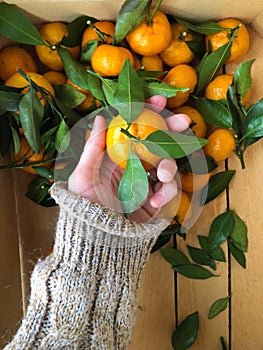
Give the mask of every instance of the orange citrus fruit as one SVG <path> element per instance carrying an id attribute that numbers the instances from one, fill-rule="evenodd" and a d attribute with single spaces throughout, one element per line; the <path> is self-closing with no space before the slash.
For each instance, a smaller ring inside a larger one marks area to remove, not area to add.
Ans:
<path id="1" fill-rule="evenodd" d="M 186 42 L 192 40 L 192 36 L 187 30 L 187 29 L 182 26 L 178 23 L 172 23 L 171 27 L 172 29 L 172 38 L 168 46 L 165 50 L 160 53 L 162 59 L 168 66 L 173 67 L 179 64 L 187 64 L 191 62 L 195 57 L 193 53 L 189 48 Z"/>
<path id="2" fill-rule="evenodd" d="M 191 217 L 192 213 L 191 202 L 189 197 L 187 193 L 180 191 L 176 196 L 163 206 L 157 215 L 157 217 L 164 217 L 169 218 L 171 219 L 171 223 L 172 225 L 178 222 L 181 224 L 186 220 L 187 220 Z M 173 219 L 176 218 L 176 220 Z"/>
<path id="3" fill-rule="evenodd" d="M 19 68 L 23 71 L 37 72 L 37 67 L 36 63 L 30 53 L 21 47 L 15 46 L 9 46 L 4 48 L 0 52 L 0 78 L 4 81 L 8 80 L 14 73 L 16 73 Z"/>
<path id="4" fill-rule="evenodd" d="M 132 65 L 134 65 L 134 58 L 131 52 L 127 49 L 123 47 L 114 46 L 106 44 L 102 44 L 95 49 L 91 57 L 91 64 L 94 71 L 102 76 L 118 76 L 120 73 L 126 60 L 129 59 Z"/>
<path id="5" fill-rule="evenodd" d="M 157 55 L 152 55 L 154 56 L 143 56 L 141 59 L 141 69 L 145 70 L 146 71 L 158 71 L 162 72 L 163 70 L 163 62 L 161 58 Z"/>
<path id="6" fill-rule="evenodd" d="M 57 45 L 59 45 L 64 36 L 68 35 L 67 27 L 66 24 L 59 22 L 51 22 L 53 23 L 48 23 L 42 26 L 39 31 L 42 38 L 47 44 L 49 46 L 40 45 L 36 45 L 35 48 L 38 57 L 41 62 L 46 66 L 53 70 L 58 71 L 63 71 L 64 67 L 57 50 Z M 80 51 L 80 46 L 70 48 L 66 48 L 71 54 L 73 58 L 78 59 Z"/>
<path id="7" fill-rule="evenodd" d="M 191 128 L 193 131 L 196 137 L 201 138 L 205 138 L 207 133 L 207 125 L 202 116 L 197 109 L 193 108 L 194 107 L 184 105 L 173 110 L 174 114 L 180 113 L 188 115 L 194 125 Z"/>
<path id="8" fill-rule="evenodd" d="M 81 111 L 85 111 L 92 107 L 94 105 L 97 107 L 101 106 L 100 105 L 99 101 L 95 99 L 91 92 L 75 84 L 70 80 L 68 78 L 67 83 L 68 84 L 72 86 L 76 89 L 82 93 L 86 96 L 85 100 L 76 108 L 80 110 Z"/>
<path id="9" fill-rule="evenodd" d="M 238 19 L 228 18 L 229 19 L 224 19 L 216 23 L 223 28 L 230 28 L 232 29 L 240 25 L 240 27 L 237 33 L 235 38 L 233 40 L 230 50 L 230 56 L 226 63 L 230 63 L 239 59 L 246 54 L 249 48 L 249 34 L 245 24 L 241 23 Z M 221 47 L 229 42 L 231 33 L 231 30 L 223 30 L 211 35 L 206 35 L 206 44 L 208 48 L 210 44 L 211 51 L 214 51 Z"/>
<path id="10" fill-rule="evenodd" d="M 29 163 L 34 162 L 41 162 L 50 158 L 50 156 L 48 155 L 44 155 L 44 148 L 43 146 L 38 154 L 33 151 L 25 137 L 21 137 L 20 140 L 20 147 L 17 154 L 16 153 L 15 160 L 17 161 L 21 161 L 21 164 L 25 161 Z M 21 169 L 26 172 L 32 174 L 36 174 L 36 172 L 33 168 L 32 166 L 22 167 Z M 36 166 L 41 166 L 49 168 L 52 166 L 52 162 L 49 162 L 41 164 L 36 164 Z"/>
<path id="11" fill-rule="evenodd" d="M 147 24 L 147 19 L 144 21 L 136 28 L 130 33 L 128 34 L 126 38 L 132 50 L 138 54 L 145 56 L 150 56 L 158 54 L 167 48 L 170 42 L 172 34 L 171 26 L 165 14 L 158 10 L 157 10 L 152 19 L 151 25 Z"/>
<path id="12" fill-rule="evenodd" d="M 167 108 L 175 108 L 180 106 L 184 104 L 188 99 L 190 95 L 194 90 L 197 84 L 197 74 L 195 70 L 192 66 L 184 64 L 180 64 L 170 69 L 169 71 L 163 79 L 163 81 L 173 86 L 184 88 L 188 88 L 189 90 L 185 92 L 179 91 L 176 94 L 176 96 L 167 99 Z"/>
<path id="13" fill-rule="evenodd" d="M 67 79 L 66 75 L 64 73 L 56 71 L 49 71 L 45 73 L 44 72 L 43 77 L 44 77 L 49 81 L 51 85 L 61 85 L 66 83 Z"/>
<path id="14" fill-rule="evenodd" d="M 232 74 L 222 74 L 224 75 L 219 75 L 212 80 L 207 86 L 205 90 L 205 97 L 209 99 L 216 100 L 227 99 L 227 93 L 228 89 L 232 83 L 234 75 Z M 241 103 L 246 104 L 248 101 L 251 93 L 250 89 L 244 96 Z"/>
<path id="15" fill-rule="evenodd" d="M 112 42 L 112 37 L 114 36 L 115 30 L 115 26 L 112 22 L 106 21 L 98 21 L 100 22 L 96 22 L 92 25 L 96 28 L 94 28 L 90 26 L 87 28 L 85 30 L 82 37 L 81 47 L 84 47 L 86 43 L 92 40 L 97 40 L 100 42 L 107 44 L 111 44 Z M 96 31 L 97 28 L 103 37 L 103 40 L 100 36 Z"/>
<path id="16" fill-rule="evenodd" d="M 216 162 L 221 161 L 227 159 L 234 150 L 236 145 L 235 144 L 235 138 L 233 132 L 227 129 L 222 128 L 218 128 L 210 134 L 207 138 L 208 142 L 204 147 L 203 149 L 205 154 L 212 157 Z"/>
<path id="17" fill-rule="evenodd" d="M 199 174 L 194 174 L 191 172 L 187 172 L 185 173 L 180 173 L 181 185 L 182 191 L 189 192 L 187 193 L 192 193 L 201 189 L 205 186 L 206 186 L 212 174 L 211 173 Z"/>
<path id="18" fill-rule="evenodd" d="M 19 72 L 17 72 L 11 76 L 6 82 L 5 85 L 7 86 L 19 88 L 24 88 L 21 92 L 25 94 L 28 91 L 29 83 Z M 49 93 L 52 95 L 55 95 L 54 89 L 47 79 L 41 75 L 37 73 L 31 72 L 25 72 L 30 79 L 39 86 L 43 88 Z M 41 94 L 42 93 L 37 93 L 42 105 L 46 105 L 46 101 Z"/>
<path id="19" fill-rule="evenodd" d="M 133 121 L 129 127 L 126 121 L 119 115 L 112 119 L 108 127 L 106 139 L 107 152 L 111 160 L 121 168 L 125 169 L 130 148 L 131 139 L 122 132 L 121 129 L 127 129 L 130 134 L 140 139 L 144 139 L 156 130 L 167 130 L 167 126 L 165 120 L 160 115 L 153 111 L 146 109 L 144 109 L 140 115 Z M 149 170 L 155 167 L 161 158 L 153 154 L 143 145 L 141 143 L 133 142 L 132 145 L 134 153 L 140 158 L 145 169 Z"/>

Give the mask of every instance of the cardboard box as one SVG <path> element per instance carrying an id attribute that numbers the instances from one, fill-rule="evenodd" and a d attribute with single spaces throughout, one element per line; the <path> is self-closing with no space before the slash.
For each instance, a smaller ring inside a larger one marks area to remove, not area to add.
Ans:
<path id="1" fill-rule="evenodd" d="M 226 208 L 228 202 L 247 223 L 249 232 L 249 250 L 247 256 L 248 265 L 246 272 L 231 259 L 225 264 L 218 266 L 219 278 L 206 281 L 193 281 L 180 276 L 174 282 L 172 271 L 157 252 L 152 256 L 145 272 L 139 293 L 141 308 L 129 350 L 171 350 L 170 336 L 176 321 L 180 321 L 190 313 L 199 310 L 200 316 L 200 329 L 197 341 L 192 348 L 198 350 L 221 349 L 218 337 L 222 336 L 231 343 L 232 349 L 263 349 L 263 334 L 261 330 L 263 319 L 262 252 L 263 241 L 262 228 L 262 212 L 263 203 L 261 186 L 263 169 L 262 155 L 263 151 L 263 143 L 259 142 L 248 150 L 245 157 L 247 169 L 242 171 L 236 158 L 231 156 L 227 167 L 238 170 L 231 184 L 227 201 L 225 195 L 221 196 L 206 207 L 198 221 L 192 229 L 187 239 L 187 244 L 196 244 L 196 234 L 206 233 L 212 219 Z M 33 178 L 20 170 L 0 170 L 0 267 L 1 271 L 0 282 L 0 345 L 4 345 L 14 333 L 25 310 L 29 291 L 29 283 L 30 273 L 37 259 L 42 256 L 52 243 L 56 220 L 57 208 L 44 208 L 36 205 L 24 196 L 28 184 Z M 249 52 L 241 61 L 256 58 L 252 71 L 253 85 L 251 103 L 262 97 L 263 33 L 263 4 L 261 0 L 254 0 L 251 4 L 246 0 L 235 2 L 228 0 L 215 1 L 201 0 L 197 1 L 191 0 L 180 1 L 164 0 L 162 6 L 163 11 L 196 22 L 232 17 L 237 18 L 250 25 L 251 47 Z M 88 15 L 103 19 L 114 19 L 122 4 L 121 0 L 89 1 L 38 0 L 32 1 L 19 0 L 7 2 L 15 4 L 26 12 L 36 25 L 48 21 L 70 21 L 80 15 Z M 233 292 L 232 302 L 225 312 L 212 321 L 207 320 L 208 308 L 214 300 L 225 296 Z M 227 72 L 233 72 L 239 62 L 227 66 Z M 9 162 L 8 156 L 0 159 L 2 165 Z M 6 40 L 0 38 L 2 46 L 6 45 Z M 179 239 L 178 244 L 179 248 L 183 245 Z"/>

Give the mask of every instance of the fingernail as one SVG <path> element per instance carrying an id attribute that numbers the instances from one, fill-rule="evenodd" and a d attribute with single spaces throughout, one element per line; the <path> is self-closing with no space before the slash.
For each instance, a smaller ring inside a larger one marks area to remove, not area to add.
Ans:
<path id="1" fill-rule="evenodd" d="M 169 128 L 170 129 L 179 132 L 184 130 L 188 128 L 190 124 L 191 121 L 189 117 L 185 114 L 177 114 L 167 118 L 166 121 Z"/>
<path id="2" fill-rule="evenodd" d="M 172 181 L 173 177 L 170 171 L 162 168 L 160 172 L 158 173 L 158 177 L 161 182 L 168 182 Z"/>

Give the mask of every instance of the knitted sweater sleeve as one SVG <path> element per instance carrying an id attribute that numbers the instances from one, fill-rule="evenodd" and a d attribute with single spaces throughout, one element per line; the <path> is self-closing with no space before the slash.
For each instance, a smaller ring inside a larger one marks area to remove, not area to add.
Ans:
<path id="1" fill-rule="evenodd" d="M 27 312 L 16 335 L 11 342 L 6 346 L 4 350 L 19 349 L 71 349 L 116 350 L 125 349 L 129 341 L 137 310 L 136 291 L 139 284 L 141 273 L 147 261 L 152 247 L 159 234 L 167 225 L 167 220 L 160 220 L 151 224 L 137 224 L 106 208 L 69 192 L 64 181 L 53 184 L 51 194 L 60 207 L 53 253 L 44 260 L 38 261 L 32 274 L 31 281 L 31 293 Z"/>

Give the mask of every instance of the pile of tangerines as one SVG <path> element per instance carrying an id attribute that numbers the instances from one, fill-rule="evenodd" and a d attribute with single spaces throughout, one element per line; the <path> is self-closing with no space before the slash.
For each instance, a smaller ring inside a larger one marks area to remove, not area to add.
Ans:
<path id="1" fill-rule="evenodd" d="M 192 33 L 176 21 L 170 21 L 168 16 L 159 9 L 155 9 L 154 13 L 150 12 L 148 17 L 128 34 L 122 42 L 117 44 L 114 41 L 115 25 L 114 21 L 88 21 L 86 28 L 83 32 L 81 42 L 76 47 L 66 47 L 73 58 L 102 77 L 117 79 L 121 72 L 124 64 L 127 59 L 137 72 L 144 71 L 159 72 L 158 78 L 167 84 L 181 88 L 188 88 L 185 92 L 180 91 L 174 96 L 167 99 L 167 108 L 175 113 L 182 113 L 188 115 L 192 122 L 190 126 L 196 137 L 205 138 L 209 141 L 203 149 L 205 155 L 213 158 L 215 162 L 224 161 L 234 150 L 236 145 L 235 136 L 232 131 L 226 128 L 211 128 L 205 121 L 190 96 L 194 95 L 198 80 L 196 67 L 197 59 L 187 43 L 192 40 Z M 43 25 L 39 30 L 40 35 L 47 45 L 38 45 L 30 52 L 27 47 L 12 45 L 2 48 L 0 52 L 0 76 L 5 86 L 23 89 L 22 93 L 26 92 L 29 85 L 28 80 L 18 72 L 19 68 L 36 84 L 43 88 L 51 95 L 55 95 L 55 87 L 59 85 L 69 85 L 84 95 L 80 104 L 73 109 L 84 115 L 101 106 L 101 102 L 92 95 L 90 91 L 84 89 L 71 81 L 66 75 L 63 63 L 58 52 L 58 46 L 62 39 L 68 35 L 66 23 L 54 22 Z M 193 191 L 199 190 L 206 185 L 212 173 L 196 175 L 197 181 L 193 188 L 193 174 L 189 172 L 180 172 L 182 193 L 181 204 L 175 214 L 181 223 L 190 212 L 190 198 Z M 238 26 L 240 21 L 233 19 L 225 19 L 217 23 L 223 30 L 214 34 L 206 35 L 205 41 L 208 49 L 213 52 L 229 41 L 230 30 Z M 233 80 L 233 74 L 219 74 L 206 86 L 204 97 L 214 100 L 226 99 L 227 91 Z M 46 155 L 44 144 L 38 154 L 32 151 L 20 125 L 19 132 L 20 148 L 15 156 L 15 160 L 25 159 L 30 163 L 39 162 L 49 159 L 50 155 Z M 240 59 L 247 51 L 249 47 L 249 36 L 245 25 L 242 23 L 232 43 L 230 56 L 226 64 Z M 120 132 L 116 135 L 115 129 L 120 125 L 113 119 L 109 127 L 107 144 L 111 146 L 110 158 L 125 169 L 125 162 L 121 161 L 127 154 L 118 155 L 113 146 L 126 137 Z M 156 118 L 156 125 L 154 129 L 145 127 L 141 130 L 140 137 L 145 139 L 153 130 L 164 129 L 163 120 L 159 121 L 152 113 L 142 117 L 145 126 L 147 119 Z M 91 53 L 89 62 L 83 62 L 81 58 L 84 52 L 92 46 L 94 42 L 98 43 Z M 142 153 L 151 164 L 156 164 L 151 153 L 145 155 L 146 149 Z M 47 104 L 47 97 L 37 93 L 43 107 Z M 55 164 L 51 162 L 44 162 L 42 165 L 51 169 Z M 36 175 L 31 165 L 22 169 Z M 134 122 L 140 132 L 140 120 Z"/>

